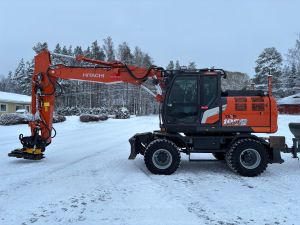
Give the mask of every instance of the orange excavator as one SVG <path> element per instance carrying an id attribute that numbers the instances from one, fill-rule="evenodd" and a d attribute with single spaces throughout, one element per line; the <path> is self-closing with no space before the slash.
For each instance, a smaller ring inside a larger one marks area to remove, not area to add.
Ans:
<path id="1" fill-rule="evenodd" d="M 259 90 L 225 91 L 221 90 L 221 77 L 226 78 L 226 72 L 221 69 L 177 70 L 165 70 L 161 67 L 153 66 L 146 68 L 127 65 L 119 61 L 109 62 L 87 58 L 81 55 L 74 57 L 56 54 L 61 57 L 70 57 L 80 62 L 86 62 L 89 66 L 72 67 L 61 64 L 51 65 L 51 54 L 55 54 L 45 49 L 35 56 L 35 66 L 32 81 L 32 118 L 29 124 L 31 131 L 31 136 L 19 136 L 22 148 L 14 150 L 7 155 L 12 157 L 36 160 L 44 159 L 44 151 L 51 142 L 54 128 L 52 124 L 56 93 L 59 86 L 57 79 L 79 80 L 102 83 L 113 83 L 124 82 L 140 86 L 152 95 L 160 104 L 160 130 L 136 134 L 129 139 L 131 147 L 130 159 L 135 159 L 138 153 L 143 155 L 146 166 L 153 174 L 171 174 L 176 171 L 180 164 L 182 152 L 190 156 L 194 153 L 212 153 L 217 160 L 225 160 L 232 170 L 244 176 L 256 176 L 262 173 L 267 167 L 268 163 L 282 163 L 280 152 L 291 152 L 295 158 L 299 152 L 300 124 L 290 124 L 290 129 L 294 134 L 293 145 L 290 149 L 285 143 L 285 138 L 280 136 L 272 136 L 265 138 L 258 137 L 254 133 L 275 133 L 277 129 L 277 119 L 278 115 L 276 101 L 271 92 L 271 82 L 269 82 L 269 92 Z M 153 81 L 157 93 L 155 93 L 143 84 L 149 79 Z"/>

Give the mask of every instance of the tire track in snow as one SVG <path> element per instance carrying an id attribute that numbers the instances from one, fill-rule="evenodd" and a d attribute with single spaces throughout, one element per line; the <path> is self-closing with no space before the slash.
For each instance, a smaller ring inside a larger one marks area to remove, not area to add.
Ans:
<path id="1" fill-rule="evenodd" d="M 30 171 L 30 178 L 27 177 L 20 182 L 18 176 L 18 182 L 11 184 L 10 188 L 16 186 L 26 186 L 30 184 L 30 180 L 34 180 L 37 178 L 42 177 L 46 174 L 50 174 L 55 173 L 56 170 L 61 170 L 66 167 L 71 166 L 75 163 L 81 161 L 82 159 L 77 159 L 71 162 L 64 165 L 53 168 L 56 164 L 50 165 L 52 169 L 46 168 L 45 171 L 43 166 L 41 171 L 37 170 Z M 91 124 L 94 125 L 88 132 L 81 133 L 83 132 L 75 132 L 81 129 L 79 128 L 75 130 L 70 130 L 64 133 L 60 139 L 64 139 L 64 136 L 71 136 L 73 140 L 82 140 L 81 143 L 83 147 L 85 144 L 88 146 L 95 140 L 95 136 L 90 134 L 94 134 L 93 129 L 97 129 L 101 128 L 104 124 L 98 123 L 100 124 Z M 60 142 L 59 139 L 57 144 L 53 143 L 51 146 L 52 148 L 61 149 L 65 149 L 69 150 L 64 152 L 60 151 L 54 152 L 56 153 L 51 152 L 51 148 L 46 151 L 46 155 L 48 151 L 51 158 L 53 154 L 58 155 L 62 158 L 64 157 L 68 157 L 68 152 L 75 148 L 79 148 L 77 142 L 66 143 Z M 116 129 L 115 126 L 119 126 L 119 124 L 115 122 L 114 126 L 107 126 L 105 131 L 99 139 L 103 141 L 111 138 L 111 136 L 117 137 L 116 130 L 120 133 L 126 133 L 126 130 L 131 130 L 130 128 L 120 129 Z M 105 152 L 109 149 L 113 149 L 113 147 L 117 147 L 124 142 L 121 140 L 117 142 L 115 142 L 104 150 L 99 147 L 102 150 L 84 156 L 83 159 L 90 159 L 97 155 Z M 35 162 L 22 160 L 17 159 L 16 163 L 22 165 L 23 168 L 19 168 L 24 170 L 29 169 L 34 165 L 31 164 L 36 163 L 43 164 L 45 160 L 39 161 L 33 161 Z M 10 174 L 6 174 L 6 176 L 12 176 L 16 172 L 14 171 Z M 4 195 L 4 191 L 0 190 L 0 194 Z M 85 154 L 84 150 L 83 152 L 79 154 Z"/>
<path id="2" fill-rule="evenodd" d="M 208 210 L 201 204 L 197 201 L 194 200 L 196 195 L 193 190 L 200 190 L 194 187 L 194 186 L 198 184 L 194 182 L 197 181 L 193 175 L 189 175 L 188 178 L 182 179 L 182 176 L 175 173 L 175 174 L 167 176 L 161 175 L 153 175 L 144 167 L 139 164 L 135 164 L 136 167 L 145 174 L 148 179 L 160 186 L 164 190 L 163 192 L 167 194 L 169 199 L 171 199 L 181 205 L 190 213 L 198 217 L 201 224 L 229 225 L 240 224 L 248 224 L 255 221 L 248 221 L 238 216 L 236 218 L 232 218 L 229 223 L 228 220 L 218 219 L 215 213 Z M 228 176 L 227 171 L 224 175 L 224 177 L 234 179 L 242 184 L 247 182 L 241 177 L 235 174 Z M 213 202 L 213 198 L 208 195 L 201 195 L 201 202 Z M 179 186 L 175 183 L 178 181 L 181 181 L 184 187 L 179 192 L 178 190 Z M 186 197 L 186 192 L 190 192 L 190 202 Z M 208 179 L 213 179 L 214 174 L 210 174 Z M 177 187 L 175 193 L 173 191 L 173 187 Z M 183 172 L 185 171 L 177 171 L 176 173 Z M 176 178 L 171 177 L 179 177 L 179 180 Z M 215 164 L 220 163 L 216 161 Z M 182 195 L 185 193 L 184 198 Z M 223 169 L 220 171 L 224 171 L 224 167 Z M 182 193 L 179 196 L 178 193 Z M 248 187 L 248 185 L 243 185 Z"/>
<path id="3" fill-rule="evenodd" d="M 117 146 L 123 142 L 121 141 L 119 142 L 114 144 L 101 150 L 102 151 L 95 152 L 91 154 L 85 156 L 79 159 L 74 160 L 64 165 L 55 167 L 48 171 L 49 170 L 43 171 L 43 172 L 39 174 L 35 174 L 34 176 L 27 177 L 23 180 L 16 183 L 10 184 L 10 186 L 6 190 L 4 189 L 0 190 L 0 196 L 4 195 L 8 196 L 8 193 L 12 195 L 12 191 L 18 191 L 19 189 L 23 189 L 28 186 L 33 185 L 31 184 L 42 183 L 44 179 L 49 180 L 48 174 L 49 175 L 54 175 L 62 170 L 63 170 L 81 162 L 95 157 L 106 153 L 112 149 L 113 147 Z M 43 176 L 43 174 L 45 174 L 48 176 Z"/>

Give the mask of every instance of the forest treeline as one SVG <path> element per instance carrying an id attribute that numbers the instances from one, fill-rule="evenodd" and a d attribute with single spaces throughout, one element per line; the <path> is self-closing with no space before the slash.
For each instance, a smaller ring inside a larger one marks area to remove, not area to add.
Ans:
<path id="1" fill-rule="evenodd" d="M 122 83 L 109 85 L 82 81 L 62 80 L 58 80 L 63 89 L 63 94 L 57 98 L 56 105 L 57 108 L 72 107 L 90 108 L 109 107 L 125 107 L 129 109 L 130 113 L 139 115 L 152 114 L 158 113 L 158 104 L 154 101 L 152 97 L 138 86 Z M 254 77 L 251 81 L 246 73 L 238 72 L 228 72 L 228 78 L 222 82 L 223 89 L 244 89 L 249 87 L 250 83 L 254 82 L 258 88 L 266 88 L 266 78 L 269 73 L 273 75 L 275 97 L 283 97 L 296 92 L 300 89 L 300 36 L 299 36 L 294 47 L 289 50 L 285 60 L 275 47 L 265 48 L 256 61 L 255 73 Z M 137 46 L 131 48 L 127 42 L 123 42 L 115 46 L 111 37 L 107 37 L 100 42 L 96 40 L 85 49 L 81 46 L 68 46 L 57 43 L 54 49 L 48 49 L 55 53 L 73 56 L 78 55 L 84 55 L 90 58 L 108 61 L 112 61 L 119 60 L 129 65 L 133 65 L 141 67 L 148 67 L 154 63 L 154 59 L 146 52 Z M 21 59 L 16 68 L 8 73 L 8 75 L 1 78 L 0 83 L 0 91 L 19 93 L 29 95 L 31 94 L 31 78 L 33 73 L 34 65 L 33 59 L 27 61 Z M 52 64 L 65 64 L 71 66 L 83 66 L 87 63 L 80 63 L 66 58 L 52 55 Z M 182 67 L 179 61 L 170 60 L 169 64 L 164 68 L 169 69 L 181 69 Z M 47 43 L 39 43 L 32 47 L 36 51 L 41 48 L 48 48 Z M 193 70 L 197 68 L 196 62 L 190 62 L 185 68 L 189 70 Z"/>

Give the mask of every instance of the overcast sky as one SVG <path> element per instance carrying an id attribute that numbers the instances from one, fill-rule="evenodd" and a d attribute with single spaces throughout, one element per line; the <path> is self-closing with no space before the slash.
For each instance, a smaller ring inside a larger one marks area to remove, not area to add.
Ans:
<path id="1" fill-rule="evenodd" d="M 55 44 L 59 42 L 63 45 L 80 45 L 85 47 L 95 40 L 101 41 L 108 36 L 112 36 L 115 46 L 123 41 L 127 41 L 131 47 L 137 45 L 153 57 L 156 65 L 166 66 L 171 59 L 180 61 L 183 65 L 193 60 L 199 68 L 214 66 L 228 70 L 246 72 L 253 76 L 256 57 L 266 47 L 276 47 L 281 53 L 285 54 L 289 48 L 293 47 L 297 35 L 300 31 L 300 1 L 294 0 L 177 0 L 58 0 L 45 1 L 37 0 L 0 0 L 0 74 L 6 75 L 9 70 L 14 70 L 21 57 L 27 60 L 35 56 L 32 47 L 36 42 L 48 42 L 50 49 L 54 48 Z"/>

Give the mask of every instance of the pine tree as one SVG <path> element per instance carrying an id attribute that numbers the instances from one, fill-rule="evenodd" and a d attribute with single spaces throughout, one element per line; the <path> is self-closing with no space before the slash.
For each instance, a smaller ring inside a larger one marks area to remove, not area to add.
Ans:
<path id="1" fill-rule="evenodd" d="M 73 55 L 73 50 L 72 45 L 70 45 L 67 52 L 69 52 L 67 54 L 71 56 Z"/>
<path id="2" fill-rule="evenodd" d="M 196 66 L 197 67 L 195 62 L 190 62 L 188 66 L 188 70 L 196 70 Z"/>
<path id="3" fill-rule="evenodd" d="M 77 46 L 75 47 L 73 52 L 74 56 L 83 55 L 84 54 L 82 49 L 81 46 Z M 78 66 L 82 65 L 82 63 L 77 61 L 74 61 L 74 66 Z"/>
<path id="4" fill-rule="evenodd" d="M 110 36 L 103 40 L 104 42 L 103 48 L 106 56 L 106 60 L 110 62 L 113 61 L 115 61 L 115 54 L 114 45 L 111 37 Z"/>
<path id="5" fill-rule="evenodd" d="M 118 59 L 122 62 L 126 64 L 133 64 L 133 56 L 131 52 L 131 50 L 128 44 L 126 43 L 128 42 L 123 42 L 123 43 L 119 45 L 118 50 Z"/>
<path id="6" fill-rule="evenodd" d="M 85 53 L 83 53 L 85 57 L 91 58 L 92 57 L 92 53 L 90 47 L 86 47 L 88 48 L 83 52 Z"/>
<path id="7" fill-rule="evenodd" d="M 300 68 L 300 34 L 299 34 L 296 40 L 295 46 L 292 48 L 288 50 L 288 52 L 287 59 L 290 65 L 295 65 L 297 70 L 299 70 Z"/>
<path id="8" fill-rule="evenodd" d="M 12 93 L 16 92 L 16 86 L 17 88 L 16 82 L 12 79 L 13 75 L 13 74 L 10 70 L 7 76 L 8 77 L 2 76 L 0 79 L 0 91 L 9 92 L 14 92 Z"/>
<path id="9" fill-rule="evenodd" d="M 176 60 L 175 69 L 176 70 L 180 70 L 181 67 L 179 63 L 179 60 Z"/>
<path id="10" fill-rule="evenodd" d="M 48 45 L 45 41 L 44 43 L 39 42 L 33 46 L 33 50 L 38 54 L 39 53 L 45 49 L 48 49 Z"/>
<path id="11" fill-rule="evenodd" d="M 136 46 L 134 50 L 133 57 L 133 63 L 135 66 L 142 67 L 144 62 L 143 63 L 145 55 L 144 54 L 140 48 Z"/>
<path id="12" fill-rule="evenodd" d="M 81 47 L 82 46 L 76 46 L 74 49 L 74 53 L 75 57 L 77 55 L 83 55 L 83 51 Z"/>
<path id="13" fill-rule="evenodd" d="M 22 87 L 23 93 L 27 95 L 31 95 L 32 78 L 34 70 L 34 60 L 30 60 L 32 61 L 27 61 L 26 64 L 25 73 L 23 78 L 22 79 Z"/>
<path id="14" fill-rule="evenodd" d="M 58 43 L 57 43 L 53 52 L 56 53 L 61 54 L 62 49 L 61 48 L 60 44 Z"/>
<path id="15" fill-rule="evenodd" d="M 293 82 L 295 83 L 294 90 L 295 92 L 299 92 L 300 90 L 300 34 L 299 34 L 296 40 L 295 46 L 288 51 L 287 60 L 288 64 L 292 69 L 292 73 L 294 77 L 294 78 Z"/>
<path id="16" fill-rule="evenodd" d="M 91 54 L 92 54 L 91 58 L 100 60 L 104 60 L 105 59 L 105 55 L 104 52 L 98 44 L 97 40 L 93 42 L 91 46 Z"/>
<path id="17" fill-rule="evenodd" d="M 285 65 L 282 70 L 282 83 L 284 87 L 284 88 L 288 89 L 286 88 L 292 88 L 294 85 L 293 81 L 291 84 L 290 82 L 291 74 L 291 70 L 289 66 L 287 65 Z"/>
<path id="18" fill-rule="evenodd" d="M 149 55 L 148 53 L 145 53 L 143 59 L 143 67 L 149 67 L 153 64 L 153 60 Z"/>
<path id="19" fill-rule="evenodd" d="M 174 64 L 173 60 L 170 60 L 170 61 L 166 68 L 168 70 L 174 70 Z"/>
<path id="20" fill-rule="evenodd" d="M 13 72 L 11 71 L 10 70 L 7 77 L 6 88 L 5 86 L 5 91 L 12 92 L 14 93 L 17 92 L 17 88 L 15 87 L 17 87 L 15 83 L 16 83 L 13 79 Z"/>
<path id="21" fill-rule="evenodd" d="M 64 45 L 61 51 L 61 54 L 66 55 L 68 55 L 68 50 L 66 46 Z"/>
<path id="22" fill-rule="evenodd" d="M 32 67 L 32 73 L 33 71 L 33 64 L 31 67 L 28 61 L 26 64 L 26 66 L 24 60 L 22 57 L 14 73 L 12 78 L 15 82 L 17 86 L 17 87 L 16 91 L 19 93 L 30 93 L 30 89 L 31 81 L 32 74 L 28 74 L 28 73 Z"/>
<path id="23" fill-rule="evenodd" d="M 52 58 L 52 62 L 54 65 L 62 63 L 61 57 L 57 56 L 58 55 L 53 55 Z M 53 51 L 54 53 L 61 54 L 62 52 L 62 51 L 61 47 L 59 43 L 57 43 L 54 50 Z"/>
<path id="24" fill-rule="evenodd" d="M 13 75 L 13 79 L 16 80 L 20 79 L 25 73 L 25 63 L 23 58 L 22 58 L 19 63 L 16 69 L 15 70 L 14 74 Z"/>
<path id="25" fill-rule="evenodd" d="M 273 47 L 269 48 L 265 48 L 256 61 L 256 65 L 255 70 L 256 74 L 253 80 L 256 84 L 262 85 L 267 85 L 267 76 L 272 74 L 273 78 L 273 85 L 275 93 L 277 88 L 278 89 L 279 89 L 281 85 L 281 80 L 280 80 L 282 72 L 282 57 L 280 53 Z"/>
<path id="26" fill-rule="evenodd" d="M 289 77 L 288 82 L 288 86 L 286 87 L 290 88 L 294 88 L 297 84 L 298 83 L 297 80 L 298 80 L 297 73 L 296 65 L 294 64 L 292 64 L 289 76 L 288 79 Z"/>
<path id="27" fill-rule="evenodd" d="M 299 93 L 300 89 L 300 69 L 299 67 L 296 71 L 296 72 L 295 87 L 295 89 L 294 87 L 295 92 Z"/>

